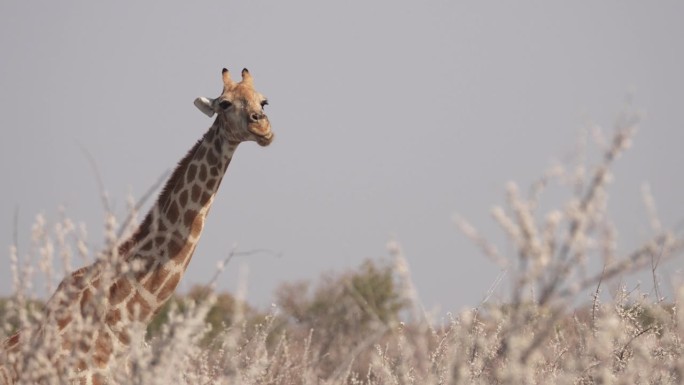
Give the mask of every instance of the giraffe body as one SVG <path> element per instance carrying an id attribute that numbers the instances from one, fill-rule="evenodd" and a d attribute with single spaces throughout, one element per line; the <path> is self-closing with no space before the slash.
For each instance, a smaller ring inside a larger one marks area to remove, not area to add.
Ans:
<path id="1" fill-rule="evenodd" d="M 203 229 L 206 216 L 238 144 L 245 141 L 255 141 L 262 146 L 268 146 L 273 139 L 269 121 L 263 110 L 266 99 L 254 90 L 251 76 L 246 69 L 242 71 L 242 82 L 234 83 L 224 68 L 223 73 L 223 93 L 217 99 L 197 98 L 194 104 L 207 115 L 217 114 L 215 122 L 180 162 L 165 185 L 156 202 L 134 233 L 107 256 L 66 276 L 46 305 L 46 318 L 36 330 L 21 331 L 4 342 L 0 373 L 0 385 L 27 380 L 31 382 L 45 381 L 40 375 L 35 376 L 46 364 L 54 367 L 59 378 L 81 384 L 107 384 L 110 367 L 125 356 L 131 343 L 131 328 L 146 326 L 175 290 L 190 261 Z M 44 355 L 37 359 L 31 359 L 31 351 L 39 351 Z"/>

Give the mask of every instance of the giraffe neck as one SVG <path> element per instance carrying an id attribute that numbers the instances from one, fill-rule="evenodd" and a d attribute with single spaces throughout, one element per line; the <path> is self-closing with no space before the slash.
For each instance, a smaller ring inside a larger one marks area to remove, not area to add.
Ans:
<path id="1" fill-rule="evenodd" d="M 179 163 L 164 187 L 156 203 L 149 212 L 136 232 L 119 249 L 119 254 L 133 271 L 116 282 L 110 296 L 110 305 L 123 313 L 128 313 L 128 319 L 136 318 L 140 321 L 147 322 L 172 294 L 185 271 L 194 251 L 204 226 L 205 219 L 227 168 L 239 143 L 229 141 L 221 134 L 219 126 L 215 123 Z M 139 312 L 135 318 L 131 312 Z"/>
<path id="2" fill-rule="evenodd" d="M 227 139 L 222 132 L 218 119 L 179 163 L 164 187 L 158 199 L 134 234 L 118 247 L 118 258 L 126 269 L 115 269 L 111 278 L 103 278 L 108 265 L 100 261 L 75 271 L 64 279 L 46 305 L 47 319 L 54 321 L 54 325 L 42 324 L 37 330 L 15 335 L 7 343 L 16 345 L 20 338 L 42 341 L 47 346 L 57 339 L 61 348 L 48 358 L 57 368 L 87 384 L 102 383 L 104 374 L 114 357 L 125 353 L 131 342 L 130 330 L 133 324 L 146 325 L 174 291 L 186 269 L 201 234 L 208 211 L 238 144 Z M 29 366 L 23 370 L 19 367 L 0 365 L 0 384 L 8 379 L 12 384 L 23 371 L 33 376 Z M 73 322 L 76 315 L 89 319 L 93 328 L 84 335 Z M 76 361 L 67 359 L 73 354 L 74 341 L 79 341 L 82 350 Z M 91 362 L 83 359 L 82 354 L 90 355 Z M 107 298 L 102 302 L 99 294 L 104 294 Z M 8 345 L 1 350 L 12 351 Z M 9 354 L 21 355 L 21 351 Z"/>

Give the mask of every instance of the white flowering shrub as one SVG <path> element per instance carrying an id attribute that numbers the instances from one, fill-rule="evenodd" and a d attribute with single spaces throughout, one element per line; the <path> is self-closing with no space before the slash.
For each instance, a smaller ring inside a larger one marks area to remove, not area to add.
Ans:
<path id="1" fill-rule="evenodd" d="M 673 293 L 664 294 L 655 278 L 659 262 L 681 255 L 684 238 L 660 224 L 648 187 L 643 189 L 654 237 L 624 256 L 618 252 L 615 224 L 611 222 L 607 209 L 611 166 L 628 147 L 636 128 L 636 119 L 622 118 L 609 142 L 596 133 L 603 157 L 592 169 L 583 163 L 552 167 L 525 195 L 515 183 L 507 184 L 505 205 L 493 207 L 491 213 L 512 246 L 506 254 L 462 217 L 455 218 L 459 227 L 502 271 L 491 292 L 476 307 L 433 320 L 424 313 L 410 278 L 410 270 L 398 242 L 388 244 L 392 264 L 382 266 L 369 261 L 355 271 L 328 275 L 318 287 L 306 282 L 284 284 L 279 291 L 276 306 L 264 313 L 248 306 L 239 296 L 213 292 L 210 285 L 173 298 L 150 326 L 130 329 L 131 347 L 115 361 L 105 380 L 112 384 L 681 384 L 684 380 L 683 338 L 684 334 L 684 286 L 676 286 Z M 47 322 L 39 291 L 53 292 L 60 276 L 87 262 L 90 254 L 85 227 L 63 216 L 51 226 L 39 215 L 32 229 L 32 243 L 22 263 L 15 244 L 10 249 L 8 265 L 13 275 L 14 293 L 0 302 L 0 337 L 8 338 L 16 331 Z M 60 384 L 70 381 L 49 362 L 50 338 L 37 345 L 23 348 L 25 355 L 20 383 Z M 642 268 L 653 272 L 653 296 L 623 284 L 606 293 L 607 283 Z M 543 211 L 539 199 L 550 184 L 569 187 L 570 199 Z M 120 238 L 114 217 L 109 215 L 106 226 L 110 248 Z M 494 289 L 504 283 L 512 287 L 504 298 L 495 298 Z M 85 320 L 80 330 L 86 336 L 91 325 Z M 0 359 L 9 360 L 5 351 Z"/>

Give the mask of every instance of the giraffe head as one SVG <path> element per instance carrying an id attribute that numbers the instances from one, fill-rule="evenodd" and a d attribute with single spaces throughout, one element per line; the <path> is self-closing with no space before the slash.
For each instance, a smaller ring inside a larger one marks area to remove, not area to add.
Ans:
<path id="1" fill-rule="evenodd" d="M 274 138 L 268 118 L 264 112 L 264 106 L 268 104 L 267 99 L 254 89 L 252 77 L 246 68 L 242 70 L 242 80 L 236 83 L 231 78 L 229 71 L 224 68 L 222 72 L 223 82 L 223 92 L 218 98 L 213 99 L 202 97 L 196 99 L 194 103 L 201 111 L 210 117 L 217 113 L 216 123 L 225 134 L 228 140 L 236 142 L 254 141 L 263 146 L 269 145 Z"/>

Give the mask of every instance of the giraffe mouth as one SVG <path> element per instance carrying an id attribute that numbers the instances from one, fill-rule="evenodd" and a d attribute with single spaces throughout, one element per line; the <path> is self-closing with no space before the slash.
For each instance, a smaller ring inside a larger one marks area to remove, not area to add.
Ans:
<path id="1" fill-rule="evenodd" d="M 260 146 L 264 147 L 270 145 L 274 138 L 274 134 L 273 133 L 269 131 L 268 133 L 264 134 L 255 134 L 256 136 L 256 141 Z"/>

